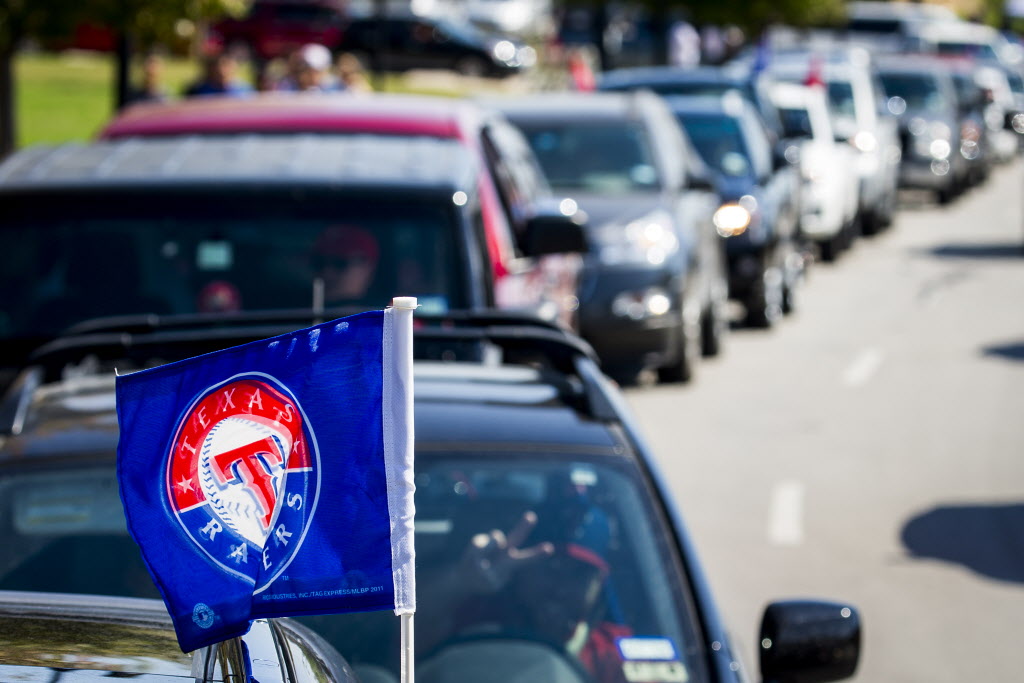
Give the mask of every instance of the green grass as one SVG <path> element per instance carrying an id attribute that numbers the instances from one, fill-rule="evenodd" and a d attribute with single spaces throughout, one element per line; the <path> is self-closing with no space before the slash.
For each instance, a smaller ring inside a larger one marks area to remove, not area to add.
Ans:
<path id="1" fill-rule="evenodd" d="M 19 147 L 44 143 L 50 144 L 91 139 L 113 114 L 115 95 L 115 64 L 112 55 L 68 52 L 60 54 L 22 54 L 15 59 L 15 82 L 17 143 Z M 197 68 L 187 60 L 175 59 L 167 62 L 165 73 L 167 85 L 172 93 L 180 92 L 184 84 L 196 76 Z"/>
<path id="2" fill-rule="evenodd" d="M 16 136 L 18 147 L 40 144 L 55 144 L 92 139 L 114 114 L 115 88 L 115 64 L 113 55 L 84 52 L 67 52 L 59 54 L 24 53 L 15 58 Z M 403 75 L 389 74 L 372 80 L 376 87 L 389 92 L 405 92 L 446 96 L 459 96 L 471 91 L 501 91 L 508 87 L 507 82 L 483 81 L 470 84 L 443 72 L 424 73 Z M 198 64 L 185 58 L 166 59 L 164 70 L 164 83 L 172 97 L 180 95 L 187 84 L 199 75 Z"/>

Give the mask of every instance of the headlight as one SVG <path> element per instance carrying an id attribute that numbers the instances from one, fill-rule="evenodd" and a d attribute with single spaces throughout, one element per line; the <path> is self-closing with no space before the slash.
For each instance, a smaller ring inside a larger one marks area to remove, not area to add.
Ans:
<path id="1" fill-rule="evenodd" d="M 929 147 L 930 155 L 935 159 L 944 159 L 948 158 L 951 151 L 951 146 L 948 140 L 941 139 L 931 140 Z"/>
<path id="2" fill-rule="evenodd" d="M 504 63 L 510 63 L 514 61 L 516 56 L 516 48 L 514 44 L 506 40 L 502 40 L 493 45 L 492 52 L 495 58 Z"/>
<path id="3" fill-rule="evenodd" d="M 601 260 L 606 264 L 644 263 L 654 265 L 659 265 L 665 262 L 669 256 L 678 250 L 679 244 L 670 216 L 664 212 L 656 212 L 627 223 L 620 235 L 621 239 L 615 239 L 601 249 Z"/>
<path id="4" fill-rule="evenodd" d="M 751 212 L 743 206 L 737 203 L 729 203 L 720 207 L 713 216 L 713 221 L 717 231 L 722 237 L 738 236 L 747 230 L 752 220 Z"/>
<path id="5" fill-rule="evenodd" d="M 633 292 L 624 292 L 616 296 L 612 303 L 612 313 L 617 316 L 629 318 L 633 320 L 641 320 L 647 318 L 660 316 L 668 313 L 671 307 L 671 298 L 666 290 L 659 287 L 652 287 L 647 289 Z"/>
<path id="6" fill-rule="evenodd" d="M 928 157 L 938 160 L 943 160 L 948 158 L 952 150 L 950 142 L 951 132 L 948 126 L 940 122 L 925 123 L 922 119 L 915 119 L 910 127 L 910 131 L 915 137 L 913 143 L 914 152 L 919 156 Z"/>
<path id="7" fill-rule="evenodd" d="M 877 148 L 877 141 L 874 135 L 868 131 L 860 131 L 853 137 L 852 142 L 853 146 L 858 150 L 865 153 L 872 152 Z"/>

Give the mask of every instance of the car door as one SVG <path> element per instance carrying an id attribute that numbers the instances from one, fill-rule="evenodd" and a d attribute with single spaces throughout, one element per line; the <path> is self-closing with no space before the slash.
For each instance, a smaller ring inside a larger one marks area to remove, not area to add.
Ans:
<path id="1" fill-rule="evenodd" d="M 531 149 L 521 133 L 509 123 L 497 117 L 491 117 L 480 129 L 480 143 L 489 171 L 493 177 L 502 209 L 517 241 L 523 237 L 526 223 L 539 201 L 551 196 L 550 189 Z M 525 257 L 518 247 L 510 278 L 499 295 L 518 302 L 517 307 L 535 308 L 545 317 L 556 319 L 570 329 L 577 329 L 576 312 L 578 305 L 576 294 L 582 261 L 578 254 L 550 254 L 534 258 Z"/>

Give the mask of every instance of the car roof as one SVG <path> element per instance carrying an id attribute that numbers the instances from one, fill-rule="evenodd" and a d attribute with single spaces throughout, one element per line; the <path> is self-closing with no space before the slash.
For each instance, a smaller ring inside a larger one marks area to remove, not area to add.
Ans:
<path id="1" fill-rule="evenodd" d="M 487 115 L 469 100 L 416 95 L 321 93 L 314 94 L 267 93 L 248 98 L 214 97 L 191 98 L 171 103 L 141 103 L 128 108 L 102 130 L 99 137 L 107 139 L 137 136 L 161 136 L 206 133 L 284 133 L 307 132 L 369 133 L 406 136 L 415 135 L 444 138 L 467 138 Z"/>
<path id="2" fill-rule="evenodd" d="M 943 78 L 947 77 L 949 73 L 949 61 L 944 58 L 933 55 L 903 54 L 899 55 L 888 55 L 880 57 L 876 60 L 876 67 L 879 74 L 900 73 L 927 73 Z"/>
<path id="3" fill-rule="evenodd" d="M 593 351 L 585 342 L 551 324 L 495 314 L 481 314 L 485 322 L 466 323 L 446 317 L 442 326 L 417 329 L 414 390 L 417 446 L 449 447 L 459 444 L 497 444 L 528 449 L 542 443 L 610 454 L 622 454 L 620 439 L 610 425 L 618 422 L 621 414 L 606 402 Z M 43 462 L 55 458 L 72 458 L 84 463 L 105 462 L 112 458 L 118 437 L 114 395 L 114 374 L 101 364 L 89 374 L 60 376 L 13 390 L 0 405 L 0 415 L 11 415 L 2 408 L 19 405 L 12 423 L 0 424 L 0 433 L 14 433 L 0 451 L 0 462 Z M 185 356 L 201 354 L 192 348 L 182 352 L 180 331 L 165 332 L 180 335 L 156 352 L 143 351 L 148 336 L 159 337 L 161 333 L 116 332 L 112 335 L 144 358 L 158 357 L 173 344 Z M 80 336 L 72 357 L 105 356 L 103 337 L 91 331 Z M 68 357 L 60 349 L 77 340 L 74 336 L 54 341 L 55 354 L 37 356 L 36 367 L 66 367 Z M 447 358 L 454 352 L 460 360 L 440 362 L 435 358 Z M 216 349 L 231 344 L 205 340 Z M 132 363 L 119 359 L 122 371 Z M 269 332 L 255 336 L 263 338 L 274 335 Z M 487 350 L 478 358 L 476 349 Z"/>
<path id="4" fill-rule="evenodd" d="M 377 136 L 319 136 L 315 135 L 271 136 L 245 136 L 136 139 L 26 148 L 0 164 L 0 193 L 63 189 L 183 187 L 190 184 L 206 187 L 261 184 L 346 187 L 387 189 L 396 186 L 423 190 L 472 189 L 476 165 L 471 154 L 458 141 L 424 138 L 413 141 Z"/>
<path id="5" fill-rule="evenodd" d="M 750 113 L 755 111 L 753 104 L 738 92 L 730 91 L 721 96 L 705 95 L 671 95 L 663 97 L 671 110 L 677 114 L 682 113 L 719 116 L 736 118 L 742 116 L 745 110 Z"/>
<path id="6" fill-rule="evenodd" d="M 561 119 L 578 121 L 622 120 L 640 118 L 645 107 L 660 100 L 657 95 L 643 90 L 623 92 L 562 92 L 498 97 L 484 101 L 500 111 L 515 122 L 520 123 L 535 119 L 542 120 Z"/>
<path id="7" fill-rule="evenodd" d="M 732 67 L 704 66 L 688 68 L 665 66 L 653 66 L 622 68 L 605 72 L 600 75 L 599 88 L 617 89 L 647 85 L 680 82 L 715 83 L 724 82 L 741 84 L 749 79 L 749 70 Z"/>

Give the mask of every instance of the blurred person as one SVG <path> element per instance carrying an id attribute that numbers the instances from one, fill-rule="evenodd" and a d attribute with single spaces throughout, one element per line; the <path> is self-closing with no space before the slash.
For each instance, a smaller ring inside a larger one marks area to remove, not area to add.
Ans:
<path id="1" fill-rule="evenodd" d="M 311 43 L 303 46 L 291 54 L 288 61 L 289 73 L 278 85 L 278 90 L 294 92 L 326 92 L 338 90 L 338 86 L 331 73 L 332 56 L 329 49 L 319 44 Z"/>
<path id="2" fill-rule="evenodd" d="M 669 51 L 668 56 L 670 65 L 680 67 L 694 67 L 699 65 L 701 61 L 701 36 L 693 25 L 685 17 L 681 17 L 671 24 L 669 31 Z"/>
<path id="3" fill-rule="evenodd" d="M 429 589 L 421 592 L 420 613 L 433 627 L 416 645 L 425 651 L 442 650 L 446 638 L 456 643 L 477 633 L 541 641 L 577 661 L 596 683 L 625 683 L 626 679 L 616 641 L 633 633 L 615 617 L 615 602 L 608 580 L 610 568 L 604 557 L 612 531 L 606 514 L 568 481 L 559 502 L 549 500 L 539 512 L 528 510 L 507 534 L 499 528 L 476 533 L 453 565 L 421 579 Z M 527 541 L 538 536 L 548 539 L 528 546 Z"/>
<path id="4" fill-rule="evenodd" d="M 169 95 L 163 84 L 163 59 L 159 54 L 149 53 L 142 62 L 142 80 L 138 87 L 133 88 L 129 93 L 127 102 L 132 103 L 148 101 L 162 102 L 168 99 Z"/>
<path id="5" fill-rule="evenodd" d="M 355 55 L 348 53 L 342 53 L 337 60 L 336 67 L 339 83 L 339 89 L 354 93 L 371 92 L 373 88 L 365 72 L 362 62 Z"/>
<path id="6" fill-rule="evenodd" d="M 365 303 L 369 295 L 376 273 L 380 255 L 377 241 L 373 235 L 365 229 L 352 225 L 334 225 L 325 229 L 316 240 L 312 259 L 315 270 L 314 291 L 323 293 L 314 296 L 322 300 L 322 305 L 330 307 L 351 304 Z M 316 301 L 313 307 L 318 308 L 321 301 Z"/>
<path id="7" fill-rule="evenodd" d="M 200 79 L 186 89 L 185 95 L 189 97 L 197 96 L 222 95 L 237 97 L 247 96 L 253 94 L 253 88 L 238 76 L 237 72 L 238 66 L 236 59 L 227 52 L 206 56 L 203 61 L 203 73 Z"/>

